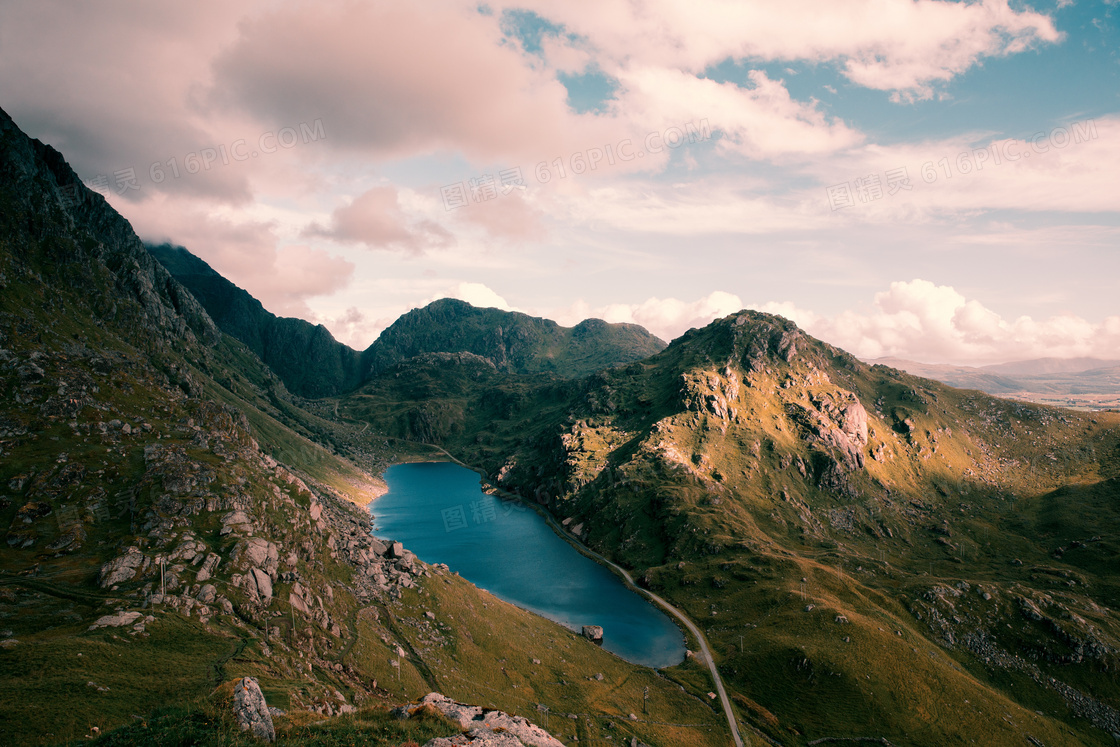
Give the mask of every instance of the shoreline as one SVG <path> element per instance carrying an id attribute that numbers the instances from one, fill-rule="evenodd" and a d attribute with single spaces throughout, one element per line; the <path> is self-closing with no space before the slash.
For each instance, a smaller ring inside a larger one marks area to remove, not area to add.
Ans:
<path id="1" fill-rule="evenodd" d="M 584 556 L 605 567 L 621 579 L 626 587 L 636 592 L 667 613 L 679 630 L 682 623 L 685 629 L 681 631 L 688 651 L 689 634 L 699 643 L 700 652 L 706 662 L 726 717 L 730 732 L 736 747 L 743 747 L 744 742 L 740 733 L 738 722 L 707 642 L 699 628 L 680 610 L 658 595 L 637 585 L 628 571 L 588 547 L 565 530 L 555 517 L 542 506 L 492 484 L 486 474 L 480 469 L 464 463 L 439 446 L 424 444 L 426 448 L 436 451 L 443 455 L 444 459 L 426 459 L 418 458 L 394 463 L 434 462 L 439 463 L 450 461 L 479 475 L 483 492 L 503 498 L 516 501 L 531 508 L 542 517 L 553 531 Z M 649 667 L 654 671 L 659 672 L 659 668 Z M 383 473 L 377 477 L 383 480 Z"/>
<path id="2" fill-rule="evenodd" d="M 555 518 L 542 507 L 515 494 L 493 485 L 481 470 L 468 465 L 443 451 L 442 458 L 402 460 L 389 465 L 386 469 L 399 464 L 440 464 L 453 463 L 478 475 L 480 493 L 493 496 L 499 500 L 514 502 L 532 509 L 546 524 L 550 530 L 585 558 L 606 569 L 621 582 L 626 589 L 635 593 L 655 610 L 661 612 L 675 627 L 683 644 L 684 652 L 680 661 L 659 666 L 633 661 L 605 648 L 606 652 L 630 664 L 645 667 L 655 671 L 674 666 L 679 666 L 687 661 L 691 640 L 690 632 L 682 626 L 680 621 L 652 601 L 644 590 L 634 584 L 626 572 L 612 565 L 609 561 L 573 540 Z M 579 623 L 555 619 L 544 612 L 529 608 L 516 601 L 508 599 L 485 587 L 475 585 L 508 603 L 553 622 L 579 635 L 582 627 Z M 370 513 L 373 524 L 376 525 L 376 518 L 371 508 Z M 374 534 L 380 539 L 393 539 Z"/>

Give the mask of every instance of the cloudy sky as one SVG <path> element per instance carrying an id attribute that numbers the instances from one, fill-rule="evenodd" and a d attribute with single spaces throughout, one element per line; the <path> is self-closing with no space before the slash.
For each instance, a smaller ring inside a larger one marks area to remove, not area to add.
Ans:
<path id="1" fill-rule="evenodd" d="M 744 306 L 782 313 L 824 339 L 868 358 L 891 355 L 931 362 L 986 363 L 1048 355 L 1120 357 L 1120 5 L 1117 0 L 953 1 L 943 0 L 525 0 L 511 3 L 204 0 L 190 2 L 0 0 L 0 104 L 24 130 L 61 150 L 88 185 L 104 193 L 144 239 L 182 244 L 278 313 L 325 324 L 340 340 L 361 348 L 406 310 L 446 295 L 575 323 L 590 316 L 641 323 L 666 340 Z"/>

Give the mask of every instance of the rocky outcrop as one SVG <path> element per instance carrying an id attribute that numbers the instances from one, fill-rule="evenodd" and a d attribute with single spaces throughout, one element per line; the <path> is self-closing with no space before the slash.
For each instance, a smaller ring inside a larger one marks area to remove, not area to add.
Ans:
<path id="1" fill-rule="evenodd" d="M 449 738 L 437 738 L 426 743 L 424 747 L 460 747 L 466 745 L 473 747 L 562 747 L 562 743 L 543 729 L 518 716 L 512 716 L 503 712 L 459 703 L 438 693 L 430 693 L 417 703 L 397 708 L 398 715 L 407 718 L 426 708 L 433 708 L 461 726 L 465 730 L 464 734 Z"/>
<path id="2" fill-rule="evenodd" d="M 779 317 L 773 317 L 755 312 L 744 311 L 737 315 L 733 324 L 736 347 L 743 351 L 741 361 L 744 369 L 755 373 L 765 370 L 769 362 L 775 359 L 788 363 L 793 361 L 798 349 L 797 343 L 803 335 L 794 323 Z"/>
<path id="3" fill-rule="evenodd" d="M 103 588 L 109 588 L 115 585 L 132 580 L 142 568 L 150 561 L 137 547 L 130 547 L 126 553 L 108 562 L 101 567 L 99 577 L 99 585 Z"/>
<path id="4" fill-rule="evenodd" d="M 113 615 L 102 616 L 89 627 L 89 631 L 105 627 L 123 627 L 134 623 L 141 618 L 141 612 L 129 611 L 127 612 L 120 612 Z"/>
<path id="5" fill-rule="evenodd" d="M 740 390 L 740 380 L 735 370 L 728 366 L 723 369 L 722 374 L 710 371 L 692 372 L 681 375 L 681 384 L 679 396 L 683 407 L 688 410 L 701 413 L 706 413 L 722 420 L 735 420 L 737 416 L 737 402 Z"/>
<path id="6" fill-rule="evenodd" d="M 272 583 L 270 578 L 267 573 L 258 568 L 254 567 L 246 577 L 245 589 L 253 597 L 259 598 L 262 603 L 266 604 L 272 599 Z"/>
<path id="7" fill-rule="evenodd" d="M 276 545 L 262 538 L 252 537 L 238 542 L 231 554 L 231 560 L 238 568 L 260 568 L 271 578 L 275 580 L 279 565 L 279 552 Z"/>
<path id="8" fill-rule="evenodd" d="M 854 393 L 841 390 L 815 395 L 807 403 L 788 403 L 786 412 L 801 430 L 805 440 L 819 449 L 835 453 L 840 464 L 848 470 L 863 468 L 869 440 L 868 413 Z"/>
<path id="9" fill-rule="evenodd" d="M 222 558 L 215 553 L 209 553 L 203 562 L 196 576 L 196 581 L 202 583 L 210 579 L 214 573 Z"/>
<path id="10" fill-rule="evenodd" d="M 234 686 L 233 701 L 233 711 L 242 731 L 250 731 L 254 736 L 269 742 L 275 741 L 275 731 L 270 712 L 263 694 L 256 679 L 251 677 L 245 677 Z"/>

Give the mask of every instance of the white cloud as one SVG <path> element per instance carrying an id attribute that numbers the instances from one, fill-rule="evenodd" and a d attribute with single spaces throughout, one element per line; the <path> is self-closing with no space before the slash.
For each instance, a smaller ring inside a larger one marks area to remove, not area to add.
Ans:
<path id="1" fill-rule="evenodd" d="M 701 78 L 679 70 L 650 67 L 617 73 L 623 89 L 620 108 L 636 123 L 662 131 L 705 119 L 724 136 L 717 143 L 721 149 L 755 158 L 769 158 L 791 154 L 806 154 L 832 152 L 855 145 L 862 140 L 862 135 L 838 121 L 827 119 L 814 102 L 806 103 L 794 100 L 782 82 L 771 79 L 763 71 L 753 70 L 748 73 L 749 84 L 745 87 Z"/>
<path id="2" fill-rule="evenodd" d="M 670 68 L 696 73 L 728 59 L 801 60 L 836 63 L 855 84 L 898 93 L 899 97 L 922 98 L 932 95 L 932 85 L 954 78 L 987 57 L 1010 54 L 1043 43 L 1054 43 L 1062 37 L 1048 16 L 1031 10 L 1013 10 L 1006 0 L 984 0 L 966 3 L 941 0 L 837 0 L 825 4 L 815 0 L 776 0 L 749 2 L 726 0 L 686 4 L 669 0 L 635 3 L 624 0 L 557 3 L 553 0 L 520 0 L 509 7 L 528 7 L 580 36 L 580 44 L 596 49 L 600 66 L 614 75 L 619 69 Z"/>
<path id="3" fill-rule="evenodd" d="M 1082 213 L 1120 210 L 1120 191 L 1114 187 L 1120 166 L 1120 116 L 1109 115 L 1051 126 L 1040 126 L 1035 134 L 1022 138 L 996 138 L 990 133 L 967 133 L 950 138 L 888 145 L 869 144 L 819 159 L 806 167 L 823 184 L 804 194 L 825 213 L 830 212 L 824 185 L 852 183 L 868 174 L 879 178 L 882 190 L 879 195 L 831 213 L 834 221 L 896 223 L 901 219 L 931 220 L 946 216 L 958 217 L 996 209 Z M 911 188 L 889 193 L 887 172 L 904 169 Z"/>
<path id="4" fill-rule="evenodd" d="M 1071 314 L 1062 314 L 1038 321 L 1028 316 L 1006 319 L 977 300 L 967 298 L 952 287 L 917 279 L 912 281 L 892 283 L 888 290 L 876 294 L 870 308 L 863 310 L 848 310 L 832 316 L 820 316 L 787 304 L 759 304 L 753 308 L 790 317 L 813 335 L 863 358 L 898 357 L 922 362 L 979 365 L 1044 357 L 1120 357 L 1120 317 L 1112 316 L 1096 323 Z"/>

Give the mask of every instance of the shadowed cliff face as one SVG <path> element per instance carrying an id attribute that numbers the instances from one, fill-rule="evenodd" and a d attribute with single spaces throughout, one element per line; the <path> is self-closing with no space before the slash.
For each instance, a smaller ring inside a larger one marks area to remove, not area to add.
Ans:
<path id="1" fill-rule="evenodd" d="M 352 390 L 363 382 L 363 369 L 360 353 L 336 341 L 325 327 L 293 318 L 278 317 L 270 313 L 253 297 L 227 280 L 184 248 L 164 244 L 147 246 L 148 251 L 199 300 L 221 330 L 242 342 L 279 376 L 291 392 L 304 397 L 317 398 Z"/>
<path id="2" fill-rule="evenodd" d="M 64 282 L 79 280 L 81 276 L 106 275 L 111 279 L 113 298 L 91 298 L 90 303 L 99 303 L 121 316 L 113 320 L 130 329 L 138 342 L 155 334 L 155 340 L 191 335 L 210 345 L 218 339 L 218 330 L 199 303 L 147 252 L 127 221 L 109 206 L 102 196 L 86 188 L 56 149 L 25 136 L 7 114 L 0 110 L 0 229 L 9 240 L 14 260 L 37 270 L 65 269 Z M 126 308 L 117 301 L 135 301 L 137 306 Z"/>

